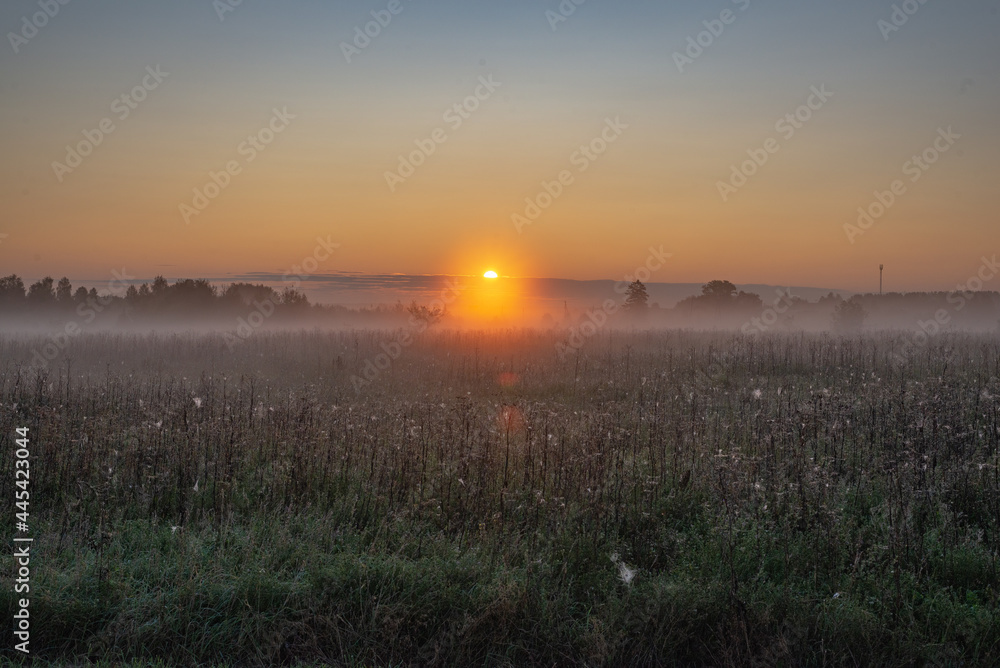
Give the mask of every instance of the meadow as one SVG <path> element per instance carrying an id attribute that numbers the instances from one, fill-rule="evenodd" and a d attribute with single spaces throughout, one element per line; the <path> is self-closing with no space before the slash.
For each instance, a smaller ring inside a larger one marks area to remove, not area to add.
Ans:
<path id="1" fill-rule="evenodd" d="M 387 331 L 257 333 L 233 348 L 219 335 L 82 334 L 45 370 L 29 363 L 42 338 L 0 336 L 0 497 L 11 504 L 0 522 L 4 536 L 14 536 L 14 440 L 16 427 L 30 429 L 32 570 L 31 647 L 36 662 L 120 665 L 587 665 L 987 666 L 1000 664 L 1000 339 L 996 334 L 940 334 L 900 357 L 908 333 L 828 334 L 610 331 L 599 331 L 577 354 L 556 353 L 566 334 L 529 330 L 423 333 L 363 387 L 351 381 L 399 337 Z M 0 598 L 10 620 L 18 598 L 7 583 Z M 7 645 L 4 660 L 21 661 Z"/>

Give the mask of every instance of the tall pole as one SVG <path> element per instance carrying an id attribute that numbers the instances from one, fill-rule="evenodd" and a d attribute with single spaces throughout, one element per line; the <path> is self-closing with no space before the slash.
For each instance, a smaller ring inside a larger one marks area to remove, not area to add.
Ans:
<path id="1" fill-rule="evenodd" d="M 883 292 L 883 278 L 884 264 L 880 264 L 880 296 L 882 296 Z"/>

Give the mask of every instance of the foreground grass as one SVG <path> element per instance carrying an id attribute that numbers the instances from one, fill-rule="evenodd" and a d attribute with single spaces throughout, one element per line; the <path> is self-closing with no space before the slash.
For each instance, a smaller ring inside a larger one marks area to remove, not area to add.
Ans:
<path id="1" fill-rule="evenodd" d="M 423 339 L 362 395 L 353 393 L 344 354 L 350 335 L 262 336 L 230 354 L 213 338 L 80 337 L 75 365 L 36 375 L 13 365 L 0 369 L 0 433 L 28 425 L 32 439 L 32 648 L 36 659 L 62 664 L 273 665 L 1000 665 L 1000 344 L 995 337 L 944 337 L 902 365 L 891 360 L 898 339 L 782 336 L 759 339 L 721 335 L 623 335 L 597 340 L 576 359 L 558 360 L 544 335 L 511 333 L 503 336 L 443 335 Z M 357 367 L 386 340 L 373 333 L 355 342 Z M 0 341 L 8 359 L 30 359 L 31 342 Z M 15 594 L 3 586 L 0 607 L 12 615 Z M 14 498 L 10 475 L 0 479 L 0 498 Z M 12 516 L 3 514 L 0 533 L 13 534 Z M 13 457 L 4 449 L 0 462 L 9 472 Z"/>
<path id="2" fill-rule="evenodd" d="M 677 494 L 653 546 L 665 555 L 656 568 L 634 567 L 637 575 L 626 585 L 610 554 L 649 550 L 622 537 L 609 543 L 569 530 L 554 536 L 486 536 L 461 548 L 455 538 L 389 518 L 377 527 L 349 527 L 332 515 L 301 513 L 257 518 L 249 524 L 231 523 L 177 528 L 136 520 L 115 525 L 103 546 L 76 542 L 48 526 L 34 548 L 45 557 L 32 575 L 32 647 L 36 656 L 67 660 L 164 661 L 172 665 L 300 665 L 317 661 L 348 665 L 567 665 L 725 665 L 788 662 L 798 665 L 925 664 L 995 665 L 1000 658 L 1000 615 L 997 611 L 998 582 L 988 554 L 969 550 L 930 562 L 926 574 L 905 573 L 899 593 L 878 555 L 848 571 L 851 549 L 818 551 L 811 535 L 744 529 L 727 547 L 705 521 L 696 500 Z M 0 595 L 4 609 L 13 610 L 13 595 L 7 587 Z M 725 549 L 737 555 L 727 565 Z"/>

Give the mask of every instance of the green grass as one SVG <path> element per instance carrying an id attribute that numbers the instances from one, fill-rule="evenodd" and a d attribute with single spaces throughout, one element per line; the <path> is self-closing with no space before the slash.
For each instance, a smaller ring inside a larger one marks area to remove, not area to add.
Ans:
<path id="1" fill-rule="evenodd" d="M 786 661 L 906 665 L 962 657 L 967 663 L 987 665 L 998 652 L 997 580 L 988 573 L 989 560 L 962 553 L 940 577 L 905 577 L 903 606 L 897 607 L 883 567 L 873 564 L 849 578 L 844 564 L 818 564 L 809 536 L 793 538 L 747 529 L 734 545 L 735 593 L 720 543 L 696 528 L 662 535 L 684 547 L 658 568 L 642 568 L 629 586 L 621 581 L 609 555 L 628 541 L 594 542 L 565 533 L 528 545 L 459 548 L 454 539 L 401 525 L 390 531 L 347 532 L 333 517 L 294 513 L 240 525 L 187 527 L 179 531 L 142 521 L 124 522 L 99 555 L 93 548 L 42 543 L 35 547 L 46 556 L 33 576 L 33 648 L 41 656 L 126 660 L 163 660 L 173 665 L 211 664 L 286 665 L 320 660 L 352 665 L 393 665 L 416 659 L 453 665 L 514 665 L 589 662 L 595 665 L 706 664 Z M 973 578 L 974 589 L 955 586 L 952 577 Z M 58 532 L 39 527 L 55 544 Z M 847 549 L 828 561 L 848 559 Z M 4 591 L 5 607 L 10 608 L 12 594 Z"/>
<path id="2" fill-rule="evenodd" d="M 200 358 L 220 342 L 207 338 L 80 337 L 72 365 L 40 377 L 11 365 L 0 371 L 0 430 L 29 425 L 32 439 L 32 649 L 38 660 L 179 665 L 996 665 L 1000 660 L 999 344 L 996 337 L 943 337 L 901 367 L 890 360 L 898 339 L 670 334 L 616 334 L 595 339 L 578 360 L 558 361 L 552 335 L 433 333 L 420 340 L 360 397 L 351 390 L 350 375 L 384 340 L 374 333 L 259 336 L 234 353 Z M 30 343 L 0 340 L 6 360 L 30 358 Z M 12 615 L 15 594 L 4 587 L 0 605 Z M 612 553 L 636 572 L 624 583 Z M 2 498 L 13 498 L 9 475 L 0 486 Z M 158 369 L 151 359 L 174 361 L 175 370 Z M 504 409 L 517 408 L 517 419 L 503 421 Z M 0 459 L 9 472 L 13 459 L 6 449 Z M 512 372 L 514 385 L 497 382 Z"/>

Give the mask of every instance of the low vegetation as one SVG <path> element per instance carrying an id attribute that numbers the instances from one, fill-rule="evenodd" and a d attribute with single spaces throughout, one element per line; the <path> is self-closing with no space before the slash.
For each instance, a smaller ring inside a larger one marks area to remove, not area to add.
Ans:
<path id="1" fill-rule="evenodd" d="M 996 335 L 939 334 L 901 357 L 907 335 L 629 333 L 606 330 L 565 360 L 555 354 L 558 332 L 426 332 L 392 357 L 393 332 L 255 334 L 233 349 L 219 336 L 80 335 L 46 370 L 28 364 L 42 338 L 0 337 L 0 431 L 10 443 L 18 426 L 31 429 L 32 649 L 37 660 L 180 665 L 976 665 L 1000 664 L 1000 342 Z M 1 452 L 0 498 L 13 500 L 13 452 Z M 351 381 L 371 360 L 380 373 L 359 391 Z M 9 619 L 17 602 L 7 585 L 0 597 Z M 5 536 L 14 535 L 12 511 L 0 521 Z"/>

